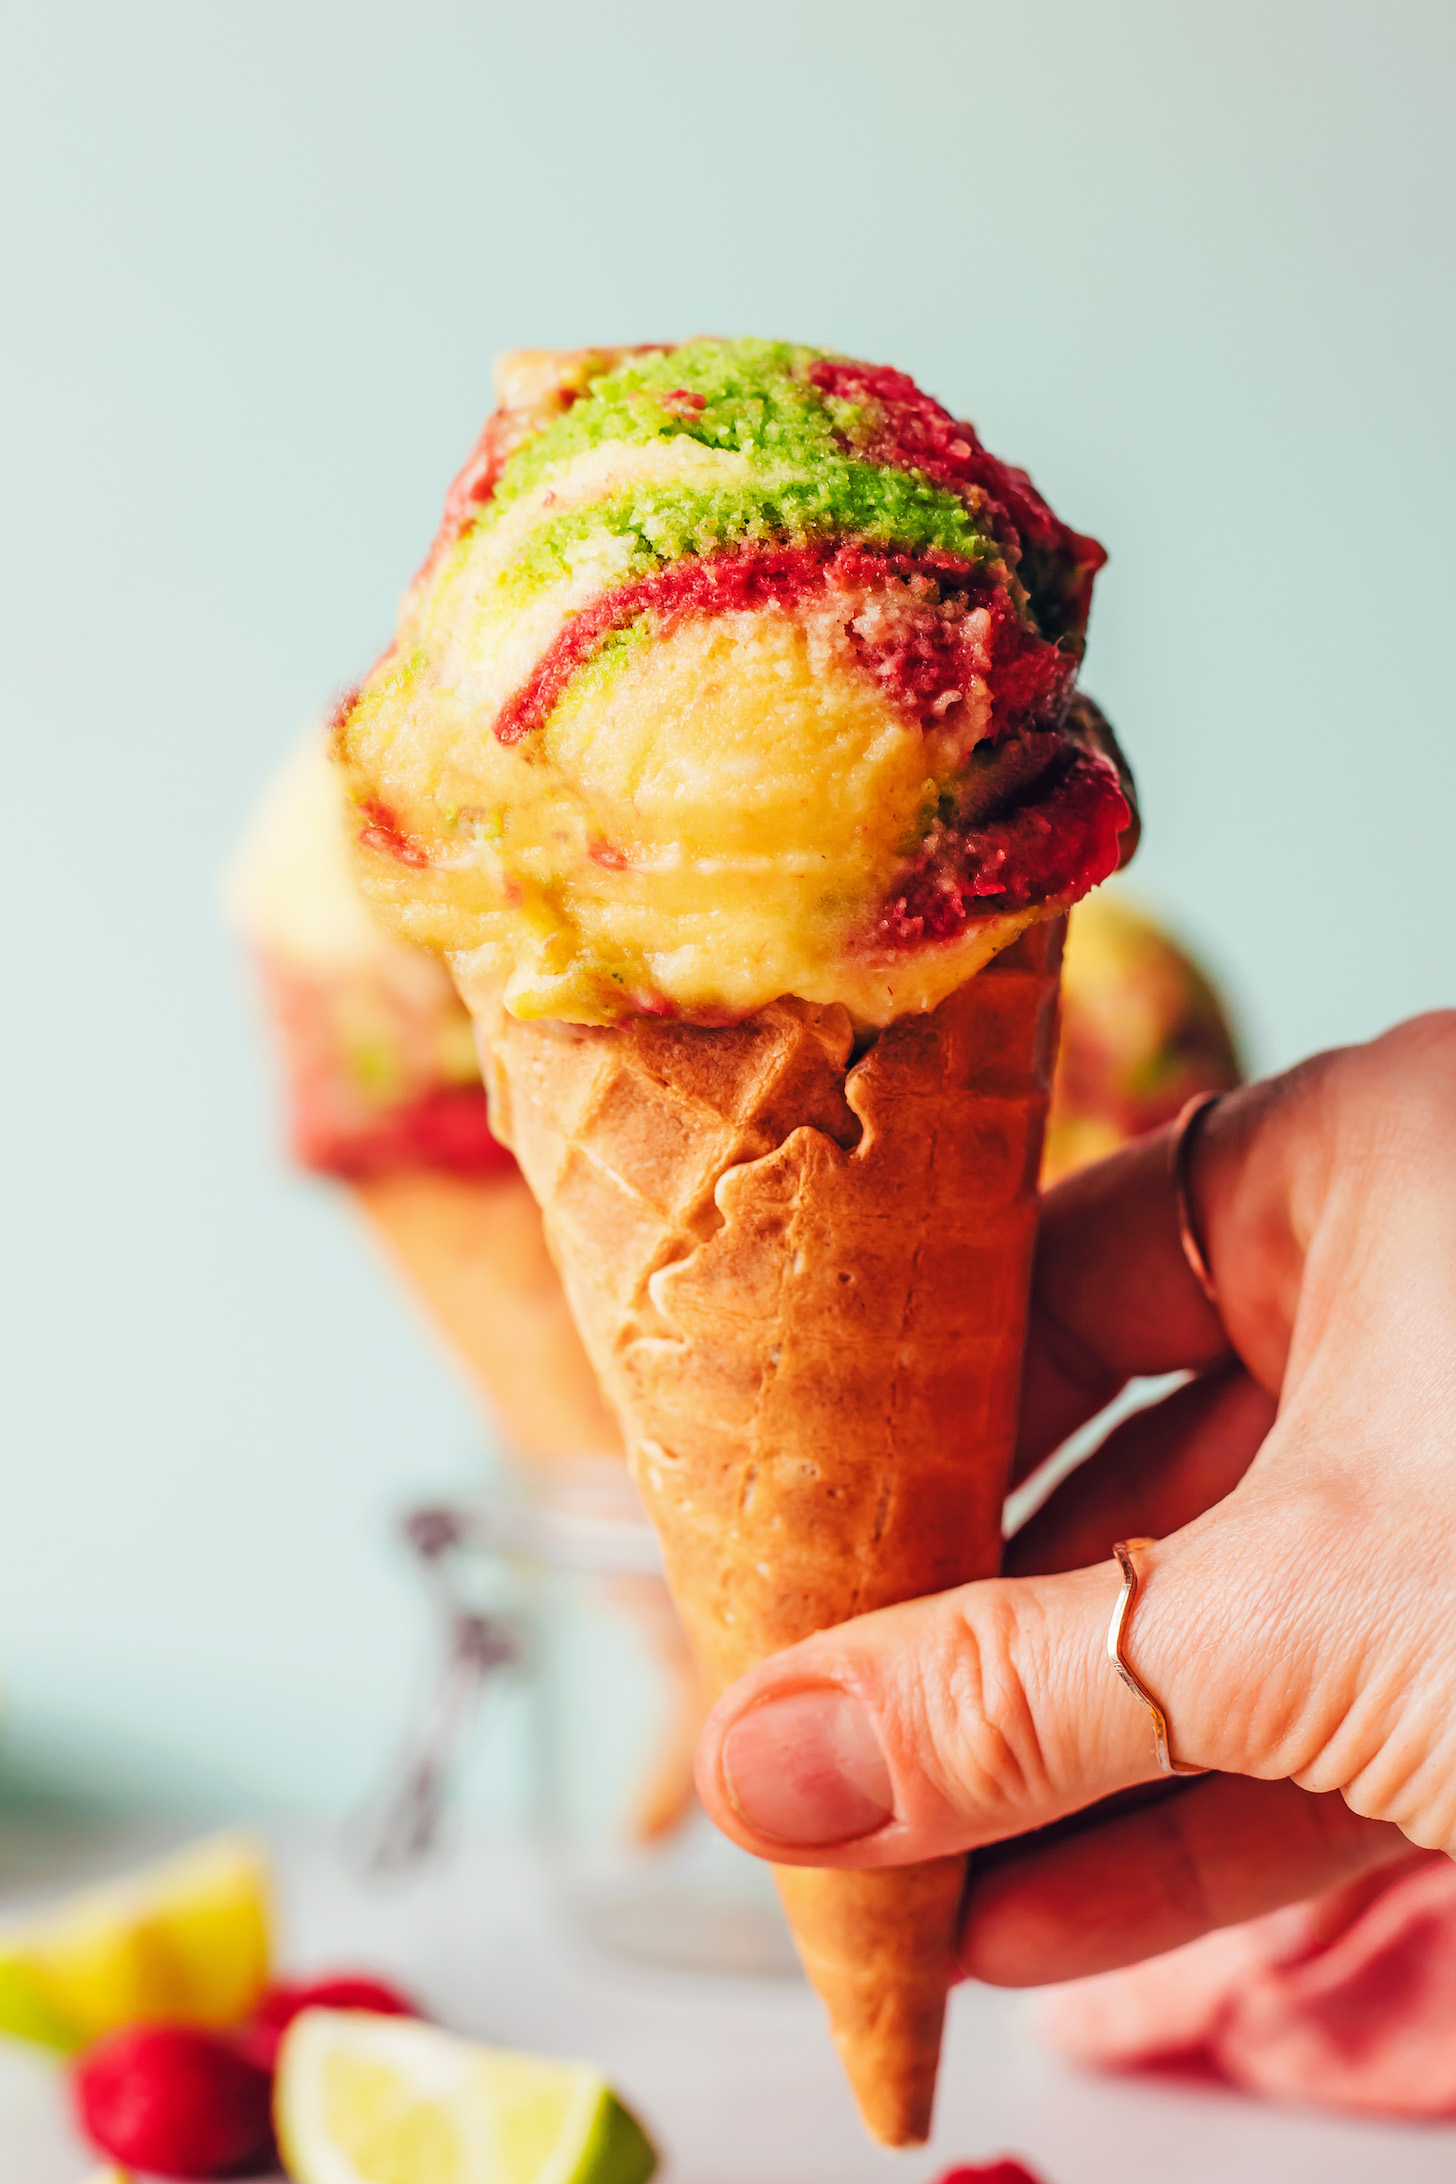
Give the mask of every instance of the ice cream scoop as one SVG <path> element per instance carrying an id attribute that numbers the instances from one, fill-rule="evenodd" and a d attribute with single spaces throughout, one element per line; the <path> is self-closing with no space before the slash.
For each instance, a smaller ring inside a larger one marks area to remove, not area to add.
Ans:
<path id="1" fill-rule="evenodd" d="M 364 890 L 401 932 L 448 952 L 465 988 L 498 985 L 512 1015 L 606 1024 L 643 1012 L 714 1023 L 736 1022 L 783 993 L 844 1007 L 865 1027 L 934 1006 L 1032 921 L 1058 913 L 1114 868 L 1131 820 L 1114 744 L 1100 716 L 1071 700 L 1100 546 L 1059 522 L 1032 486 L 902 374 L 779 342 L 698 340 L 674 349 L 505 360 L 502 407 L 451 494 L 441 535 L 406 600 L 394 644 L 338 715 L 337 745 L 356 807 Z"/>

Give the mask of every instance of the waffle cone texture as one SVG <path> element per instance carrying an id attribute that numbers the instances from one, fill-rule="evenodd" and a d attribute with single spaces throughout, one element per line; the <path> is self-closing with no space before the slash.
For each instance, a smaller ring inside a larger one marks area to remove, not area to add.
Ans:
<path id="1" fill-rule="evenodd" d="M 620 1438 L 576 1331 L 545 1245 L 539 1209 L 522 1179 L 514 1172 L 479 1179 L 409 1168 L 350 1186 L 356 1203 L 438 1335 L 464 1368 L 487 1413 L 504 1425 L 513 1452 L 531 1462 L 621 1453 Z"/>
<path id="2" fill-rule="evenodd" d="M 519 1020 L 480 1009 L 493 1116 L 543 1208 L 548 1238 L 593 1363 L 621 1420 L 632 1466 L 662 1543 L 669 1583 L 706 1679 L 719 1690 L 760 1658 L 858 1614 L 995 1573 L 1017 1407 L 1042 1143 L 1054 1047 L 1062 920 L 1037 925 L 930 1014 L 899 1019 L 856 1060 L 846 1012 L 782 999 L 733 1029 L 705 1029 L 645 1017 L 607 1030 Z M 822 1998 L 868 2128 L 886 2144 L 914 2144 L 928 2135 L 965 1861 L 872 1872 L 782 1869 L 779 1884 L 805 1967 Z"/>

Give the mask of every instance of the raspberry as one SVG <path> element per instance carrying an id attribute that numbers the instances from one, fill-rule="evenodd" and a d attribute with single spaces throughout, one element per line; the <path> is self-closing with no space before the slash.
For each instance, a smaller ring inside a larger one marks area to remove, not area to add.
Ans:
<path id="1" fill-rule="evenodd" d="M 168 2178 L 207 2179 L 263 2173 L 274 2164 L 270 2073 L 221 2036 L 192 2027 L 150 2024 L 127 2027 L 102 2039 L 77 2063 L 74 2079 L 75 2103 L 82 2127 L 98 2148 L 114 2159 Z"/>
<path id="2" fill-rule="evenodd" d="M 416 2004 L 394 1987 L 366 1975 L 336 1974 L 305 1981 L 276 1982 L 263 1996 L 241 2039 L 246 2052 L 263 2067 L 273 2069 L 283 2034 L 297 2015 L 307 2008 L 365 2011 L 380 2015 L 419 2017 L 424 2014 Z"/>
<path id="3" fill-rule="evenodd" d="M 1018 2160 L 1007 2158 L 986 2164 L 958 2165 L 948 2170 L 937 2180 L 937 2184 L 1039 2184 L 1037 2177 Z"/>

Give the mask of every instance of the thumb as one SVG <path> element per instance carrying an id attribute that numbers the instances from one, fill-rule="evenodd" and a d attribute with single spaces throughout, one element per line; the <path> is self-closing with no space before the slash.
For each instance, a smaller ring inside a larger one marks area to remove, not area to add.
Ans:
<path id="1" fill-rule="evenodd" d="M 870 1868 L 924 1860 L 1033 1830 L 1119 1790 L 1159 1778 L 1151 1718 L 1119 1678 L 1107 1654 L 1107 1632 L 1123 1578 L 1112 1561 L 1056 1575 L 984 1581 L 870 1614 L 815 1636 L 755 1667 L 727 1692 L 710 1714 L 698 1749 L 698 1787 L 714 1823 L 746 1849 L 780 1863 Z M 1238 1628 L 1221 1630 L 1217 1676 L 1201 1676 L 1195 1662 L 1214 1635 L 1207 1616 L 1185 1616 L 1190 1603 L 1219 1598 L 1215 1568 L 1230 1569 L 1230 1525 L 1203 1518 L 1169 1539 L 1137 1548 L 1138 1595 L 1125 1629 L 1125 1656 L 1166 1713 L 1178 1764 L 1275 1775 L 1287 1770 L 1250 1749 L 1250 1713 L 1227 1702 L 1242 1673 Z"/>

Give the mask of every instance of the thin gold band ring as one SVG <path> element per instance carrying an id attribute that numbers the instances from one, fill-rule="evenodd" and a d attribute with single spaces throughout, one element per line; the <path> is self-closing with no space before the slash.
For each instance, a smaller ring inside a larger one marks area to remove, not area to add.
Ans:
<path id="1" fill-rule="evenodd" d="M 1217 1312 L 1218 1301 L 1210 1269 L 1200 1240 L 1191 1202 L 1189 1169 L 1193 1142 L 1198 1126 L 1224 1095 L 1209 1091 L 1195 1095 L 1184 1105 L 1176 1119 L 1169 1142 L 1169 1169 L 1173 1187 L 1180 1245 L 1189 1268 L 1208 1302 Z"/>
<path id="2" fill-rule="evenodd" d="M 1208 1772 L 1206 1768 L 1180 1764 L 1172 1757 L 1168 1722 L 1163 1710 L 1142 1684 L 1128 1663 L 1123 1649 L 1127 1623 L 1137 1596 L 1139 1581 L 1132 1555 L 1134 1550 L 1156 1544 L 1151 1538 L 1136 1538 L 1115 1543 L 1113 1552 L 1122 1573 L 1123 1582 L 1113 1611 L 1106 1642 L 1109 1661 L 1122 1681 L 1150 1716 L 1154 1734 L 1157 1760 L 1160 1770 L 1167 1776 L 1195 1776 Z"/>

